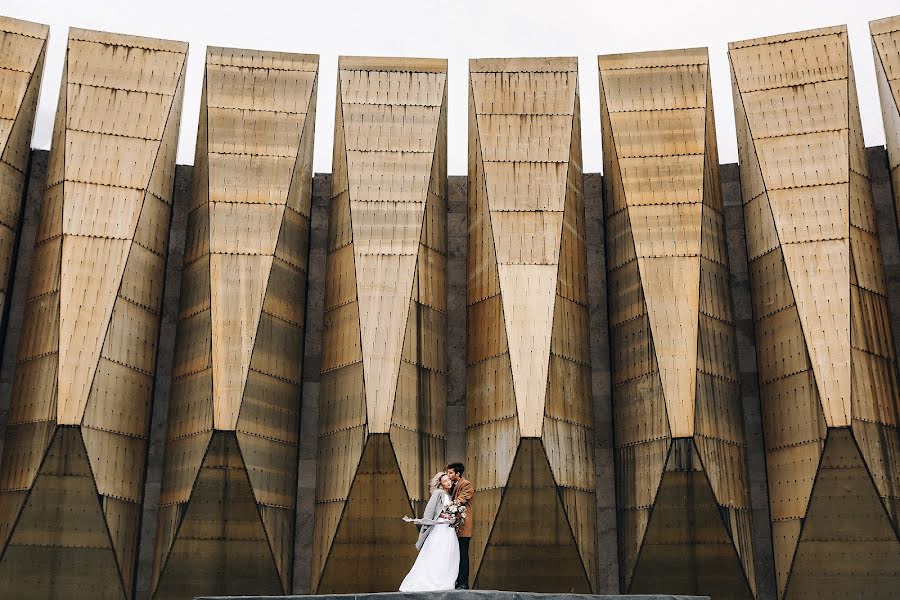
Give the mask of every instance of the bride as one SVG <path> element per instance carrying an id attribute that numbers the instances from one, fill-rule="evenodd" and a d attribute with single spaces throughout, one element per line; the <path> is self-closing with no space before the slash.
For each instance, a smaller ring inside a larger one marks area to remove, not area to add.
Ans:
<path id="1" fill-rule="evenodd" d="M 416 543 L 419 554 L 412 568 L 399 588 L 399 592 L 440 591 L 453 590 L 458 573 L 460 556 L 456 530 L 450 526 L 445 510 L 451 503 L 450 491 L 453 484 L 446 472 L 439 472 L 431 479 L 430 486 L 432 494 L 421 519 L 403 519 L 421 525 L 419 537 Z"/>

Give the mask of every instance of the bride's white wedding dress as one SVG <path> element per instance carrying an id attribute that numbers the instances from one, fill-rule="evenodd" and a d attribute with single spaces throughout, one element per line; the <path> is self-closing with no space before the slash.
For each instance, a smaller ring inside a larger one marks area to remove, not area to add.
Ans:
<path id="1" fill-rule="evenodd" d="M 412 568 L 399 588 L 401 592 L 445 591 L 454 589 L 459 567 L 459 547 L 456 532 L 449 524 L 433 525 Z M 444 492 L 444 506 L 449 505 L 451 501 L 450 497 Z"/>

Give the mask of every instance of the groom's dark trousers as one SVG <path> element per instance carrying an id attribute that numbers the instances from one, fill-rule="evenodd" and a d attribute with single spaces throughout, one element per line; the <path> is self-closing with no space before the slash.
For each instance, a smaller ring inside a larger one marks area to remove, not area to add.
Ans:
<path id="1" fill-rule="evenodd" d="M 458 576 L 456 582 L 456 586 L 464 585 L 468 586 L 469 578 L 469 543 L 471 539 L 470 537 L 458 537 L 460 559 Z"/>

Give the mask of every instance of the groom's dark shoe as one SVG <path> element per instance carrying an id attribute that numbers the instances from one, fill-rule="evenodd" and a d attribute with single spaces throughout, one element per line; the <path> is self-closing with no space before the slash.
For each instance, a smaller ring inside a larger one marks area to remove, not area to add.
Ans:
<path id="1" fill-rule="evenodd" d="M 462 590 L 468 590 L 469 588 L 467 584 L 459 584 L 461 585 L 457 585 L 455 589 Z"/>

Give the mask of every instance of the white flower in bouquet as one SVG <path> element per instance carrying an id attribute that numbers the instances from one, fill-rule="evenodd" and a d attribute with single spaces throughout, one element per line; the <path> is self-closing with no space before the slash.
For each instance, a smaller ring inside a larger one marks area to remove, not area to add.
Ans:
<path id="1" fill-rule="evenodd" d="M 448 508 L 449 512 L 454 513 L 456 513 L 457 512 L 459 507 L 456 505 L 450 505 Z"/>

